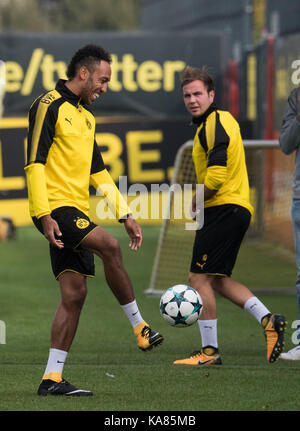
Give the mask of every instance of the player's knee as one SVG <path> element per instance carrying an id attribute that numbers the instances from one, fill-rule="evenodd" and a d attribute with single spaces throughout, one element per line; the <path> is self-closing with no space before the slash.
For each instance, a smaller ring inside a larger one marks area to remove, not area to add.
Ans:
<path id="1" fill-rule="evenodd" d="M 204 273 L 191 273 L 193 272 L 189 273 L 189 283 L 191 286 L 202 285 L 205 283 L 209 280 L 209 275 Z"/>
<path id="2" fill-rule="evenodd" d="M 195 274 L 191 273 L 189 275 L 189 285 L 191 286 L 195 280 Z"/>
<path id="3" fill-rule="evenodd" d="M 84 303 L 86 296 L 87 292 L 86 287 L 81 286 L 78 290 L 71 292 L 73 293 L 69 295 L 68 301 L 68 305 L 73 308 L 80 309 L 81 309 Z"/>
<path id="4" fill-rule="evenodd" d="M 62 298 L 62 302 L 65 307 L 70 308 L 81 309 L 84 303 L 87 294 L 87 290 L 86 283 L 85 283 L 80 280 L 74 280 L 73 278 L 71 285 L 67 287 L 69 288 L 63 290 Z"/>
<path id="5" fill-rule="evenodd" d="M 105 248 L 102 251 L 102 257 L 107 260 L 108 259 L 112 259 L 116 260 L 120 258 L 121 258 L 121 249 L 118 240 L 114 239 L 116 238 L 111 237 L 109 242 L 107 243 Z"/>

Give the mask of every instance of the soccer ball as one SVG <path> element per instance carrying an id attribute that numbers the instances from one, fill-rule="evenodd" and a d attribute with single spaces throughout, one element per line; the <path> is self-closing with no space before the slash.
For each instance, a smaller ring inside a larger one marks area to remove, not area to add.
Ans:
<path id="1" fill-rule="evenodd" d="M 160 302 L 160 313 L 166 322 L 175 327 L 186 327 L 195 323 L 200 316 L 203 306 L 201 297 L 195 289 L 187 285 L 180 284 L 171 287 L 166 290 L 161 297 Z"/>

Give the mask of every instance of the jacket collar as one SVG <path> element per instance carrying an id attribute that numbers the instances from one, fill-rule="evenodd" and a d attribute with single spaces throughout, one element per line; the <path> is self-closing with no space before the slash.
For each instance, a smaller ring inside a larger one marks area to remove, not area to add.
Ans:
<path id="1" fill-rule="evenodd" d="M 61 79 L 59 79 L 56 85 L 56 88 L 55 88 L 66 100 L 75 106 L 78 107 L 80 103 L 81 99 L 82 98 L 76 95 L 71 91 L 68 88 L 65 84 L 68 81 Z"/>
<path id="2" fill-rule="evenodd" d="M 202 124 L 207 118 L 210 114 L 218 109 L 216 104 L 214 103 L 212 103 L 206 111 L 201 116 L 197 117 L 193 117 L 192 120 L 191 124 L 195 124 L 198 126 Z"/>

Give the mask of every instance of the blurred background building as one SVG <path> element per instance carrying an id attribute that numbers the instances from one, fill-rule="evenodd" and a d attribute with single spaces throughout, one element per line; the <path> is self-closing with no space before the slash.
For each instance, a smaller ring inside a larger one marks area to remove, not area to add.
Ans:
<path id="1" fill-rule="evenodd" d="M 300 21 L 299 23 L 300 3 L 296 0 L 232 0 L 228 1 L 190 0 L 183 2 L 179 0 L 141 0 L 141 29 L 149 31 L 194 32 L 222 32 L 224 44 L 225 69 L 223 75 L 223 102 L 240 121 L 249 121 L 252 131 L 248 130 L 248 135 L 257 138 L 273 138 L 278 136 L 283 106 L 289 92 L 295 85 L 292 81 L 292 75 L 298 67 L 292 65 L 293 61 L 299 59 Z M 300 77 L 297 73 L 296 80 Z"/>

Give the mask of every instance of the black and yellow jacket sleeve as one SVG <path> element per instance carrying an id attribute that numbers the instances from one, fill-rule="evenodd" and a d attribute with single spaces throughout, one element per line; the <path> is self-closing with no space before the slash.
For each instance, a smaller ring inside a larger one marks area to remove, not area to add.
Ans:
<path id="1" fill-rule="evenodd" d="M 29 113 L 29 123 L 27 153 L 27 162 L 25 168 L 27 180 L 30 215 L 39 218 L 52 212 L 49 204 L 45 173 L 45 166 L 47 159 L 49 150 L 53 142 L 55 134 L 55 126 L 57 119 L 58 108 L 55 107 L 60 104 L 62 100 L 60 94 L 54 91 L 47 99 L 47 96 L 38 98 L 31 107 Z"/>
<path id="2" fill-rule="evenodd" d="M 218 191 L 215 195 L 205 201 L 205 207 L 215 206 L 225 204 L 235 204 L 243 206 L 253 213 L 253 208 L 250 202 L 250 194 L 248 176 L 246 165 L 244 148 L 238 123 L 228 111 L 218 110 L 214 104 L 202 116 L 194 120 L 198 127 L 194 138 L 193 155 L 193 159 L 198 183 L 206 185 L 209 189 Z"/>
<path id="3" fill-rule="evenodd" d="M 128 214 L 130 210 L 105 167 L 100 150 L 95 140 L 95 119 L 92 113 L 81 105 L 79 97 L 73 94 L 64 84 L 64 80 L 59 80 L 56 89 L 41 96 L 34 102 L 29 111 L 29 123 L 27 157 L 25 169 L 27 176 L 28 191 L 30 214 L 38 218 L 51 213 L 54 209 L 63 206 L 74 206 L 88 215 L 89 211 L 89 189 L 90 183 L 97 189 L 109 184 L 111 189 L 105 193 L 110 205 L 114 210 L 117 218 L 121 219 Z"/>
<path id="4" fill-rule="evenodd" d="M 98 146 L 95 140 L 91 171 L 90 180 L 91 185 L 96 189 L 98 193 L 106 198 L 109 206 L 113 214 L 115 214 L 118 220 L 123 220 L 132 213 L 126 202 L 106 168 L 103 169 L 104 163 Z"/>

